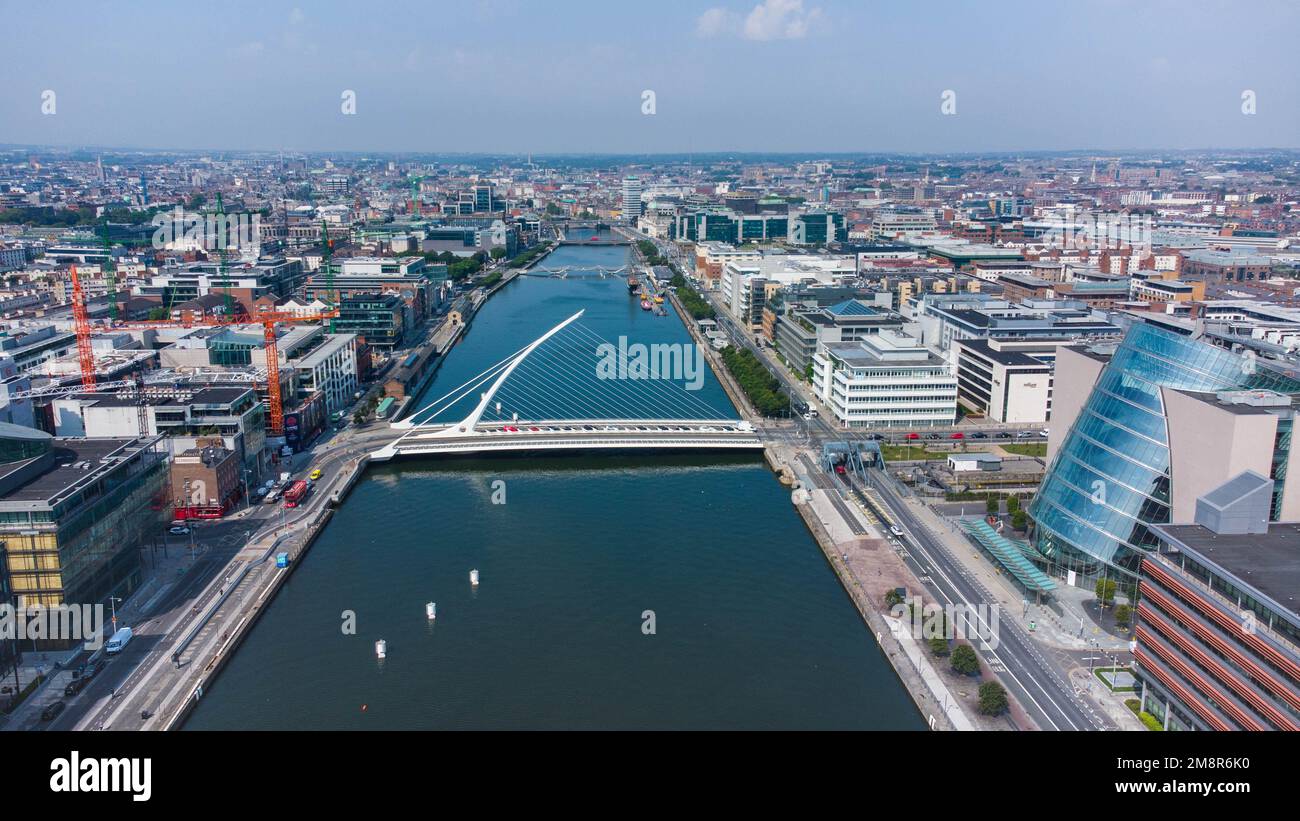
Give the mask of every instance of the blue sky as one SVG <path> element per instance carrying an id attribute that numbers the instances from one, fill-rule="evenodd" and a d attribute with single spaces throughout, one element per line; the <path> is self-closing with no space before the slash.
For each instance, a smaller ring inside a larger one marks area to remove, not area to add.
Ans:
<path id="1" fill-rule="evenodd" d="M 653 3 L 502 0 L 401 2 L 37 3 L 2 0 L 5 69 L 0 76 L 0 143 L 251 149 L 464 152 L 891 151 L 955 152 L 1035 149 L 1257 147 L 1300 147 L 1300 3 L 1259 0 L 967 2 L 842 2 L 838 0 L 657 0 Z M 356 92 L 356 115 L 340 113 L 342 91 Z M 956 93 L 956 115 L 939 113 L 944 90 Z M 55 91 L 57 114 L 41 114 L 41 93 Z M 1256 114 L 1242 115 L 1241 94 L 1255 91 Z M 656 112 L 642 115 L 642 91 L 654 90 Z"/>

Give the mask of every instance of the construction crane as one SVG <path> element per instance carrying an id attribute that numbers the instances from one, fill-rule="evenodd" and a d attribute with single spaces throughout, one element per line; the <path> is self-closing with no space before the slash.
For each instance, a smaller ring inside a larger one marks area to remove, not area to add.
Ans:
<path id="1" fill-rule="evenodd" d="M 109 299 L 110 323 L 117 322 L 117 298 L 115 272 L 115 267 L 112 254 L 108 220 L 105 219 L 103 227 L 103 244 L 105 255 L 104 271 Z"/>
<path id="2" fill-rule="evenodd" d="M 418 216 L 421 214 L 418 203 L 419 191 L 420 184 L 424 178 L 422 175 L 418 177 L 413 177 L 411 181 L 411 212 L 412 216 Z"/>
<path id="3" fill-rule="evenodd" d="M 224 237 L 226 225 L 222 195 L 219 191 L 216 195 L 216 214 L 218 221 L 216 238 L 219 242 L 218 253 L 219 260 L 218 267 L 218 278 L 221 282 L 225 293 L 225 312 L 228 317 L 235 317 L 229 277 L 226 260 L 228 238 Z"/>
<path id="4" fill-rule="evenodd" d="M 334 284 L 334 276 L 332 268 L 332 256 L 333 240 L 329 238 L 328 226 L 323 218 L 321 222 L 323 262 L 326 291 L 329 297 L 329 304 L 332 309 L 337 309 L 339 304 Z M 335 321 L 331 317 L 329 329 L 330 334 L 335 332 Z"/>
<path id="5" fill-rule="evenodd" d="M 70 273 L 73 291 L 72 296 L 72 308 L 77 348 L 83 387 L 87 390 L 95 390 L 96 376 L 91 333 L 84 293 L 75 264 Z"/>
<path id="6" fill-rule="evenodd" d="M 267 311 L 250 318 L 218 317 L 200 320 L 185 320 L 143 321 L 119 324 L 116 328 L 127 330 L 145 330 L 169 327 L 175 328 L 218 327 L 245 324 L 259 324 L 263 325 L 269 417 L 267 429 L 268 435 L 281 436 L 284 432 L 283 418 L 284 414 L 279 374 L 277 325 L 281 323 L 307 323 L 331 320 L 338 316 L 338 311 L 333 308 L 325 311 L 309 314 Z"/>

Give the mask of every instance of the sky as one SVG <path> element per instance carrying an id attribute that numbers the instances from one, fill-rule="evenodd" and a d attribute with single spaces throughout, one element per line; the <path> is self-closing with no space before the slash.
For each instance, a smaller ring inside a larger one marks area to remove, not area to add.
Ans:
<path id="1" fill-rule="evenodd" d="M 1 0 L 0 143 L 174 149 L 470 153 L 841 152 L 977 152 L 1046 150 L 1300 147 L 1300 3 L 1283 0 L 1064 0 L 964 2 L 857 0 L 604 0 L 461 0 L 313 2 L 38 2 Z M 343 113 L 350 91 L 356 113 Z"/>

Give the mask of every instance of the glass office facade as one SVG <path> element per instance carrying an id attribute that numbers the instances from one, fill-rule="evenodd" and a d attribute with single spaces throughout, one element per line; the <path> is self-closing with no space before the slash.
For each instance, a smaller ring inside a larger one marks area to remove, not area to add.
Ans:
<path id="1" fill-rule="evenodd" d="M 1287 394 L 1300 393 L 1300 383 L 1245 357 L 1150 324 L 1133 325 L 1103 372 L 1066 437 L 1029 509 L 1036 524 L 1034 546 L 1053 565 L 1089 576 L 1099 575 L 1107 565 L 1132 580 L 1143 552 L 1153 549 L 1158 541 L 1147 525 L 1170 522 L 1170 465 L 1166 418 L 1160 391 L 1162 387 L 1202 391 L 1267 389 Z"/>

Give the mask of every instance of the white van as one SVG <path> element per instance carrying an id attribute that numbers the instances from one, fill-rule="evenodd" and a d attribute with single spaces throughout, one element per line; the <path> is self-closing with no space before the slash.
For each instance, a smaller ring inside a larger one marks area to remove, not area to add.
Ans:
<path id="1" fill-rule="evenodd" d="M 117 630 L 105 646 L 105 653 L 110 655 L 119 653 L 124 649 L 134 635 L 130 627 L 123 627 Z"/>

